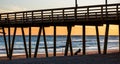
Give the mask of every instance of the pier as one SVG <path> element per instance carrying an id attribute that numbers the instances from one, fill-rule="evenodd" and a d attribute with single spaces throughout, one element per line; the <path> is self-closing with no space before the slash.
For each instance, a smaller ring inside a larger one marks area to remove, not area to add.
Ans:
<path id="1" fill-rule="evenodd" d="M 24 46 L 26 57 L 27 58 L 31 58 L 31 34 L 32 36 L 31 29 L 33 27 L 37 27 L 39 28 L 37 42 L 36 40 L 36 45 L 34 55 L 35 59 L 37 57 L 38 49 L 40 43 L 40 37 L 43 30 L 43 32 L 45 51 L 46 57 L 50 57 L 48 55 L 47 43 L 46 38 L 45 28 L 48 27 L 53 26 L 54 28 L 54 48 L 54 52 L 53 56 L 56 56 L 56 27 L 58 26 L 62 26 L 67 27 L 67 37 L 65 50 L 64 55 L 67 56 L 68 54 L 68 48 L 70 48 L 70 54 L 73 55 L 73 52 L 71 38 L 71 33 L 72 27 L 78 25 L 78 26 L 82 26 L 83 30 L 83 45 L 82 51 L 83 49 L 83 55 L 86 55 L 86 41 L 85 43 L 86 35 L 86 26 L 94 26 L 96 29 L 97 44 L 98 48 L 98 53 L 101 54 L 100 42 L 99 37 L 99 31 L 98 27 L 101 26 L 103 26 L 103 24 L 106 24 L 105 38 L 104 43 L 104 48 L 103 53 L 106 54 L 107 52 L 108 37 L 109 29 L 109 25 L 110 25 L 114 24 L 119 26 L 119 38 L 120 36 L 120 3 L 115 3 L 117 4 L 99 5 L 84 6 L 72 7 L 62 8 L 50 9 L 36 10 L 26 11 L 16 12 L 4 13 L 0 13 L 0 26 L 3 32 L 4 41 L 6 50 L 7 57 L 10 59 L 12 59 L 12 56 L 14 48 L 14 44 L 17 28 L 21 28 L 23 39 Z M 29 30 L 29 51 L 27 48 L 25 34 L 24 28 L 28 28 Z M 6 39 L 5 28 L 8 28 L 8 42 Z M 11 35 L 10 30 L 11 32 L 10 28 L 14 28 L 13 38 L 11 40 Z M 106 9 L 107 7 L 107 11 Z M 120 39 L 119 40 L 120 42 Z M 120 50 L 120 47 L 119 48 Z"/>

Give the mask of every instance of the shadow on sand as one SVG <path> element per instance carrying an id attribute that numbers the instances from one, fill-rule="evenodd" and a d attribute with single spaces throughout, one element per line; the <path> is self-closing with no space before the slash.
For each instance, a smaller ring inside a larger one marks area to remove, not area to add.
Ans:
<path id="1" fill-rule="evenodd" d="M 6 60 L 2 60 L 1 59 L 0 64 L 120 64 L 120 53 L 109 53 L 111 54 L 102 55 L 104 54 L 99 54 L 85 55 L 70 56 L 62 56 L 54 57 L 42 58 L 38 58 L 24 59 L 20 59 Z"/>

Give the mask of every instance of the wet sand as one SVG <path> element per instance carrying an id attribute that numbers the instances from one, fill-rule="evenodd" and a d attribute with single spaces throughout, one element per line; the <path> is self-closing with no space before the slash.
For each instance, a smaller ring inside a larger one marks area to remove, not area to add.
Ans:
<path id="1" fill-rule="evenodd" d="M 48 59 L 47 57 L 46 59 L 45 54 L 38 54 L 37 58 L 32 58 L 34 57 L 26 59 L 25 60 L 25 55 L 14 55 L 12 60 L 7 59 L 9 58 L 4 57 L 0 57 L 0 64 L 120 64 L 120 53 L 118 53 L 118 50 L 110 50 L 109 49 L 108 54 L 104 55 L 105 54 L 97 54 L 97 51 L 89 51 L 88 50 L 87 55 L 83 55 L 80 53 L 79 55 L 73 56 L 67 55 L 69 56 L 63 56 L 63 53 L 57 53 L 57 55 L 55 58 L 52 53 L 50 54 L 49 55 Z"/>

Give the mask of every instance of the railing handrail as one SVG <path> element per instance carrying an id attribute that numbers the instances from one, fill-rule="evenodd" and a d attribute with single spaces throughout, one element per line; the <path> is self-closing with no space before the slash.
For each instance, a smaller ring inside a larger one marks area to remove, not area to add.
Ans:
<path id="1" fill-rule="evenodd" d="M 96 18 L 97 20 L 97 16 L 102 18 L 101 20 L 106 20 L 104 19 L 106 16 L 105 17 L 106 11 L 106 5 L 94 5 L 90 6 L 81 6 L 76 8 L 76 7 L 61 8 L 51 9 L 36 10 L 30 11 L 15 12 L 9 13 L 1 13 L 0 16 L 0 22 L 1 20 L 4 21 L 10 21 L 8 22 L 12 21 L 10 22 L 15 21 L 13 22 L 20 21 L 31 21 L 38 20 L 43 22 L 45 20 L 49 20 L 49 22 L 53 21 L 57 19 L 61 19 L 62 21 L 62 22 L 67 19 L 71 20 L 72 18 L 72 21 L 78 21 L 76 20 L 80 18 L 80 13 L 82 18 L 83 16 L 85 17 L 85 21 L 87 20 L 88 22 L 89 18 Z M 118 4 L 108 4 L 107 7 L 108 5 L 107 9 L 108 7 L 107 11 L 108 15 L 110 14 L 109 13 L 113 15 L 116 15 L 116 19 L 117 18 L 118 18 L 117 16 L 119 16 L 120 8 L 120 3 L 116 3 Z M 108 17 L 106 18 L 109 18 L 109 15 Z"/>

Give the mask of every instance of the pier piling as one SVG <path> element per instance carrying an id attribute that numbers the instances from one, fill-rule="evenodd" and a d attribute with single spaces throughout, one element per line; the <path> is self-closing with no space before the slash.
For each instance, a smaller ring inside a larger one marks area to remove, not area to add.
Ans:
<path id="1" fill-rule="evenodd" d="M 31 58 L 31 27 L 29 27 L 29 58 Z"/>
<path id="2" fill-rule="evenodd" d="M 54 56 L 56 56 L 56 26 L 54 24 Z"/>
<path id="3" fill-rule="evenodd" d="M 86 40 L 85 36 L 86 30 L 85 25 L 83 25 L 83 38 L 82 36 L 83 40 L 83 55 L 86 55 Z"/>
<path id="4" fill-rule="evenodd" d="M 118 25 L 119 27 L 118 26 L 119 29 L 119 53 L 120 51 L 120 24 Z"/>
<path id="5" fill-rule="evenodd" d="M 25 28 L 21 27 L 22 34 L 24 46 L 25 50 L 26 58 L 30 57 L 28 55 L 28 53 L 27 48 L 25 35 L 24 30 L 24 29 Z"/>
<path id="6" fill-rule="evenodd" d="M 68 32 L 67 37 L 65 50 L 65 54 L 63 55 L 67 56 L 68 54 L 68 49 L 70 46 L 70 51 L 72 56 L 73 54 L 72 46 L 71 37 L 71 32 L 72 26 L 70 25 L 71 26 L 67 26 L 67 34 Z"/>
<path id="7" fill-rule="evenodd" d="M 108 40 L 109 28 L 109 24 L 106 24 L 105 36 L 104 43 L 104 47 L 103 54 L 107 54 L 107 48 Z"/>
<path id="8" fill-rule="evenodd" d="M 46 38 L 45 31 L 44 25 L 43 27 L 43 36 L 44 40 L 45 52 L 47 58 L 48 56 L 48 51 Z"/>
<path id="9" fill-rule="evenodd" d="M 37 39 L 35 51 L 34 56 L 35 59 L 37 56 L 39 45 L 40 40 L 41 32 L 43 28 L 41 27 L 39 27 L 39 30 Z"/>
<path id="10" fill-rule="evenodd" d="M 99 30 L 97 25 L 96 27 L 96 31 L 97 41 L 98 53 L 101 54 L 100 42 L 99 35 Z"/>
<path id="11" fill-rule="evenodd" d="M 14 46 L 15 39 L 17 27 L 16 28 L 15 26 L 14 31 L 13 37 L 10 49 L 10 59 L 12 59 L 13 50 Z"/>
<path id="12" fill-rule="evenodd" d="M 2 28 L 4 41 L 5 42 L 5 46 L 7 57 L 9 57 L 8 44 L 7 46 L 6 35 L 4 28 L 3 26 Z"/>

